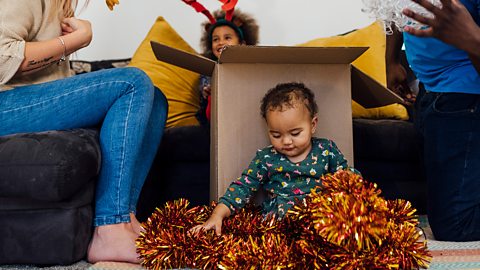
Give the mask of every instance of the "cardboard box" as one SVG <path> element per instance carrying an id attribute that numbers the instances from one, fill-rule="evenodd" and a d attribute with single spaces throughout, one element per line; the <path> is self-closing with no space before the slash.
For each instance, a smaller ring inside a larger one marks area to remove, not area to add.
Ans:
<path id="1" fill-rule="evenodd" d="M 369 48 L 362 47 L 340 48 L 255 46 L 239 46 L 229 47 L 223 51 L 218 63 L 204 57 L 177 50 L 159 43 L 151 42 L 156 59 L 212 77 L 211 170 L 211 178 L 210 195 L 212 200 L 216 200 L 224 193 L 230 182 L 238 178 L 254 156 L 257 150 L 270 144 L 266 131 L 266 124 L 260 113 L 260 101 L 267 91 L 279 83 L 294 81 L 301 82 L 314 91 L 319 109 L 319 125 L 314 136 L 332 139 L 343 153 L 351 166 L 353 166 L 353 146 L 351 102 L 352 98 L 366 108 L 382 106 L 403 101 L 402 99 L 359 70 L 349 64 Z"/>

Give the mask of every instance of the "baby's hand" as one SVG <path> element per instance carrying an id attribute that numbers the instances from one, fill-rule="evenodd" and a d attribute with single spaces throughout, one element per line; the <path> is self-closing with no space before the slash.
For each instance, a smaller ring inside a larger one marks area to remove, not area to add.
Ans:
<path id="1" fill-rule="evenodd" d="M 209 230 L 214 229 L 217 235 L 221 235 L 221 231 L 223 219 L 229 216 L 230 214 L 230 210 L 225 204 L 219 203 L 214 209 L 211 215 L 207 221 L 201 225 L 198 225 L 189 230 L 191 232 L 197 235 L 200 230 Z"/>
<path id="2" fill-rule="evenodd" d="M 223 219 L 222 217 L 218 215 L 212 214 L 208 220 L 204 223 L 196 226 L 189 230 L 193 233 L 197 234 L 202 230 L 208 230 L 206 231 L 213 229 L 217 235 L 221 235 L 221 230 Z"/>

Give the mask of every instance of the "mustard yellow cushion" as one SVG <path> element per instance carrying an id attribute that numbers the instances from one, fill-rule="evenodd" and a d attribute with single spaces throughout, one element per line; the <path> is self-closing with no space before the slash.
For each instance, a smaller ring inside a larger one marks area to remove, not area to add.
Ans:
<path id="1" fill-rule="evenodd" d="M 375 22 L 364 28 L 356 30 L 345 35 L 317 39 L 298 45 L 301 46 L 324 47 L 331 47 L 335 46 L 344 47 L 369 47 L 369 49 L 352 63 L 356 67 L 376 80 L 386 86 L 386 77 L 385 56 L 386 40 L 382 25 L 378 22 Z M 352 100 L 352 113 L 354 118 L 370 118 L 374 119 L 381 118 L 391 118 L 395 119 L 408 120 L 408 114 L 406 108 L 400 104 L 394 104 L 377 108 L 367 109 Z"/>
<path id="2" fill-rule="evenodd" d="M 199 108 L 199 94 L 197 87 L 199 78 L 198 74 L 176 66 L 165 63 L 156 59 L 150 44 L 151 40 L 188 52 L 195 53 L 195 50 L 184 40 L 180 36 L 169 24 L 163 17 L 158 17 L 145 38 L 140 45 L 132 57 L 130 65 L 141 69 L 146 72 L 151 79 L 154 85 L 158 87 L 164 93 L 167 98 L 169 107 L 166 127 L 193 125 L 199 125 L 195 115 Z"/>

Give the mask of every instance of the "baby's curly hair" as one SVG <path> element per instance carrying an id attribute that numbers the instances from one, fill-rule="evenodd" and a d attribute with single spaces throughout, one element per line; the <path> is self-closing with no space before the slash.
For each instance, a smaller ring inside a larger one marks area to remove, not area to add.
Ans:
<path id="1" fill-rule="evenodd" d="M 316 115 L 318 111 L 318 107 L 316 103 L 314 93 L 302 83 L 292 82 L 287 83 L 283 83 L 277 84 L 274 88 L 270 89 L 262 99 L 260 108 L 262 117 L 266 120 L 266 115 L 268 111 L 275 110 L 277 109 L 282 110 L 286 108 L 292 108 L 299 102 L 304 103 L 309 112 L 312 119 Z"/>
<path id="2" fill-rule="evenodd" d="M 244 38 L 243 40 L 246 45 L 257 45 L 259 41 L 259 27 L 256 21 L 250 14 L 241 12 L 239 9 L 235 9 L 232 19 L 232 22 L 238 21 L 241 22 L 241 26 L 239 27 L 243 33 Z M 212 24 L 208 21 L 202 24 L 202 35 L 200 43 L 202 51 L 202 55 L 210 59 L 216 59 L 213 53 L 212 48 L 212 44 L 210 34 Z M 225 12 L 222 10 L 217 10 L 212 14 L 216 20 L 225 19 Z"/>

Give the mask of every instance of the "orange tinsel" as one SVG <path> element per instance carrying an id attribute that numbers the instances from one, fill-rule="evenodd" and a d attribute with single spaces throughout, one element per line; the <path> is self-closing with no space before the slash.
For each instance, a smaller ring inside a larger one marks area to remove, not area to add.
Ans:
<path id="1" fill-rule="evenodd" d="M 312 190 L 311 194 L 291 208 L 283 219 L 279 220 L 272 216 L 263 217 L 258 208 L 248 207 L 236 214 L 224 220 L 222 236 L 215 235 L 213 231 L 202 232 L 195 236 L 187 231 L 194 226 L 203 223 L 208 217 L 215 205 L 190 208 L 187 200 L 183 199 L 167 203 L 164 207 L 157 209 L 144 225 L 145 231 L 137 240 L 137 250 L 143 260 L 143 266 L 149 269 L 162 269 L 187 267 L 201 269 L 380 269 L 415 269 L 427 267 L 431 257 L 427 249 L 426 242 L 421 240 L 422 234 L 418 227 L 418 222 L 410 203 L 403 200 L 388 201 L 381 197 L 381 192 L 375 184 L 366 181 L 360 176 L 348 171 L 340 171 L 334 174 L 322 177 L 322 187 Z"/>

